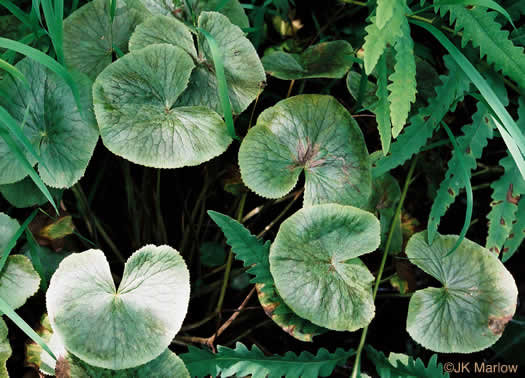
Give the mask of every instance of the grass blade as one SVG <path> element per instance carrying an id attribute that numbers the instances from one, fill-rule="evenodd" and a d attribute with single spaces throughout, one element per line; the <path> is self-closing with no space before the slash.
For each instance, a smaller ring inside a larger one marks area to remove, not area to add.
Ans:
<path id="1" fill-rule="evenodd" d="M 208 42 L 213 58 L 217 78 L 218 84 L 218 90 L 222 108 L 229 135 L 234 139 L 240 140 L 236 135 L 228 92 L 228 88 L 225 76 L 223 58 L 221 51 L 214 37 L 205 30 L 201 28 L 197 28 L 198 31 L 204 35 Z"/>
<path id="2" fill-rule="evenodd" d="M 27 159 L 25 155 L 10 135 L 9 133 L 4 130 L 0 129 L 0 137 L 3 138 L 6 143 L 10 149 L 16 156 L 19 161 L 22 165 L 24 169 L 49 202 L 50 202 L 58 215 L 59 211 L 49 191 L 38 174 L 36 172 L 33 167 Z"/>
<path id="3" fill-rule="evenodd" d="M 30 58 L 45 66 L 58 75 L 68 84 L 73 94 L 77 107 L 84 118 L 83 108 L 81 104 L 79 92 L 75 82 L 73 78 L 66 68 L 62 65 L 42 52 L 36 49 L 16 41 L 0 37 L 0 48 L 3 48 L 13 50 Z"/>
<path id="4" fill-rule="evenodd" d="M 0 4 L 4 7 L 14 16 L 26 26 L 29 28 L 33 28 L 34 26 L 31 22 L 29 16 L 18 7 L 10 1 L 8 0 L 0 0 Z"/>
<path id="5" fill-rule="evenodd" d="M 518 166 L 525 164 L 523 161 L 523 155 L 525 152 L 525 137 L 521 132 L 517 125 L 503 105 L 494 91 L 479 72 L 461 52 L 442 32 L 433 26 L 420 21 L 412 20 L 410 22 L 428 31 L 448 50 L 450 54 L 477 88 L 489 106 L 500 120 L 502 126 L 512 139 L 514 143 L 513 147 L 518 147 L 512 155 Z M 525 180 L 524 172 L 520 171 Z"/>
<path id="6" fill-rule="evenodd" d="M 450 255 L 458 248 L 465 237 L 469 227 L 472 219 L 473 205 L 473 194 L 472 187 L 470 181 L 470 176 L 465 163 L 463 156 L 455 138 L 448 126 L 443 121 L 441 123 L 447 134 L 452 144 L 458 158 L 458 162 L 460 169 L 460 174 L 464 181 L 467 198 L 467 207 L 465 217 L 464 224 L 457 240 L 453 248 L 444 256 L 446 257 Z"/>
<path id="7" fill-rule="evenodd" d="M 28 336 L 35 342 L 39 344 L 53 359 L 57 360 L 56 356 L 53 353 L 42 338 L 12 309 L 4 300 L 4 299 L 0 297 L 0 311 L 4 314 L 10 319 Z"/>
<path id="8" fill-rule="evenodd" d="M 12 77 L 17 79 L 21 81 L 26 87 L 29 87 L 29 83 L 24 75 L 15 67 L 9 63 L 2 59 L 0 59 L 0 69 L 1 69 L 9 73 Z"/>
<path id="9" fill-rule="evenodd" d="M 41 251 L 40 247 L 28 227 L 26 227 L 25 230 L 26 239 L 28 243 L 29 251 L 31 257 L 31 261 L 33 266 L 39 275 L 41 279 L 42 285 L 42 290 L 46 292 L 48 285 L 46 278 L 40 258 Z"/>
<path id="10" fill-rule="evenodd" d="M 6 262 L 9 255 L 16 244 L 18 240 L 24 231 L 30 223 L 35 217 L 38 211 L 36 208 L 18 229 L 15 234 L 11 237 L 2 253 L 2 257 L 0 259 L 0 272 L 1 272 Z"/>

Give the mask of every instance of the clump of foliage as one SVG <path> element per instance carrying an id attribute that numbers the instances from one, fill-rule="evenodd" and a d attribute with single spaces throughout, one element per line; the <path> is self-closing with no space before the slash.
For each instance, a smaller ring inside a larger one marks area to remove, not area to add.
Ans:
<path id="1" fill-rule="evenodd" d="M 521 1 L 429 0 L 332 0 L 311 10 L 296 0 L 23 0 L 0 0 L 0 252 L 0 377 L 18 376 L 23 367 L 59 377 L 200 377 L 215 376 L 292 377 L 358 376 L 405 377 L 448 377 L 447 354 L 519 363 L 508 345 L 520 345 L 523 333 L 523 309 L 519 305 L 520 248 L 525 237 L 525 42 L 525 8 Z"/>

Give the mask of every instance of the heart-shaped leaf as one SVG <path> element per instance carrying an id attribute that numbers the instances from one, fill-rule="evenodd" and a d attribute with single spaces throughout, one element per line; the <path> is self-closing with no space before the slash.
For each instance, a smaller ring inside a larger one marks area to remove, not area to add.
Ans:
<path id="1" fill-rule="evenodd" d="M 110 151 L 135 163 L 156 168 L 174 168 L 200 164 L 224 152 L 231 142 L 224 123 L 218 114 L 204 106 L 175 106 L 175 102 L 186 87 L 194 65 L 190 56 L 181 48 L 166 44 L 155 44 L 128 54 L 107 67 L 98 77 L 93 88 L 95 109 L 103 142 Z"/>
<path id="2" fill-rule="evenodd" d="M 166 377 L 183 378 L 190 378 L 189 373 L 183 361 L 174 353 L 167 348 L 162 354 L 153 360 L 143 365 L 133 368 L 115 371 L 91 366 L 73 355 L 68 355 L 66 359 L 58 363 L 58 365 L 67 363 L 71 371 L 71 376 L 77 378 L 127 378 L 131 377 L 136 378 Z"/>
<path id="3" fill-rule="evenodd" d="M 143 5 L 154 15 L 159 15 L 157 14 L 164 15 L 173 14 L 175 8 L 173 0 L 140 0 Z"/>
<path id="4" fill-rule="evenodd" d="M 3 213 L 0 213 L 0 251 L 3 256 L 4 249 L 20 227 L 19 223 L 14 219 Z"/>
<path id="5" fill-rule="evenodd" d="M 116 370 L 135 367 L 146 363 L 157 357 L 166 349 L 181 326 L 188 307 L 190 290 L 189 273 L 183 260 L 177 251 L 170 247 L 148 245 L 135 252 L 126 263 L 122 280 L 117 291 L 113 280 L 108 263 L 102 251 L 94 250 L 74 254 L 64 259 L 52 278 L 47 293 L 47 308 L 50 322 L 54 330 L 64 342 L 66 349 L 90 365 Z"/>
<path id="6" fill-rule="evenodd" d="M 111 1 L 103 0 L 94 0 L 81 7 L 64 21 L 64 40 L 63 45 L 66 64 L 70 67 L 85 74 L 94 80 L 101 71 L 112 62 L 115 47 L 124 53 L 127 52 L 128 42 L 132 32 L 138 24 L 148 17 L 149 13 L 141 4 L 139 0 L 120 0 L 116 1 L 117 6 L 113 22 L 111 21 L 110 14 Z"/>
<path id="7" fill-rule="evenodd" d="M 369 157 L 361 130 L 346 109 L 334 97 L 321 95 L 299 95 L 279 102 L 274 106 L 265 110 L 258 118 L 257 125 L 249 130 L 241 145 L 239 153 L 239 163 L 243 181 L 252 190 L 263 197 L 276 198 L 283 196 L 294 188 L 301 172 L 305 170 L 305 189 L 304 202 L 305 206 L 323 203 L 336 203 L 361 207 L 366 206 L 371 190 L 371 177 Z"/>
<path id="8" fill-rule="evenodd" d="M 9 342 L 8 335 L 8 329 L 6 324 L 4 320 L 0 316 L 0 378 L 8 378 L 9 376 L 6 365 L 6 362 L 12 354 L 12 350 Z"/>
<path id="9" fill-rule="evenodd" d="M 332 204 L 324 204 L 301 209 L 282 223 L 270 251 L 270 268 L 277 290 L 287 305 L 300 316 L 320 326 L 335 330 L 344 330 L 353 331 L 368 325 L 374 316 L 375 308 L 372 295 L 373 276 L 358 256 L 374 251 L 380 244 L 380 229 L 379 222 L 373 214 L 357 208 Z"/>
<path id="10" fill-rule="evenodd" d="M 265 81 L 264 69 L 255 49 L 239 27 L 232 24 L 226 16 L 216 12 L 202 12 L 198 20 L 198 27 L 204 30 L 214 38 L 222 54 L 223 63 L 229 98 L 231 103 L 233 113 L 238 114 L 245 110 L 261 91 Z M 202 34 L 198 33 L 199 42 L 197 54 L 189 48 L 189 31 L 184 31 L 185 26 L 176 20 L 158 17 L 154 20 L 148 20 L 133 33 L 130 43 L 130 50 L 146 47 L 146 43 L 169 43 L 184 49 L 191 54 L 197 65 L 193 71 L 187 88 L 177 101 L 176 106 L 201 105 L 209 107 L 222 114 L 222 109 L 217 88 L 218 84 L 215 69 L 213 57 L 207 41 Z"/>
<path id="11" fill-rule="evenodd" d="M 0 82 L 0 103 L 23 128 L 23 132 L 40 156 L 42 162 L 45 166 L 39 165 L 39 174 L 46 185 L 56 188 L 71 187 L 83 176 L 94 150 L 98 137 L 95 120 L 92 114 L 91 81 L 83 75 L 74 75 L 80 92 L 80 98 L 83 113 L 79 112 L 69 85 L 57 75 L 33 60 L 26 58 L 17 63 L 16 67 L 28 78 L 29 87 L 24 86 L 22 82 L 9 76 Z M 0 184 L 11 184 L 21 180 L 28 175 L 16 156 L 2 139 L 0 139 Z M 28 154 L 27 159 L 34 164 L 34 158 Z M 27 108 L 29 109 L 27 118 L 24 123 Z"/>
<path id="12" fill-rule="evenodd" d="M 351 67 L 354 62 L 348 59 L 353 55 L 353 50 L 350 44 L 342 39 L 338 41 L 324 42 L 310 47 L 300 54 L 293 54 L 282 51 L 276 51 L 264 56 L 262 60 L 265 71 L 272 76 L 285 80 L 294 80 L 310 78 L 342 78 Z"/>
<path id="13" fill-rule="evenodd" d="M 444 286 L 440 288 L 427 288 L 416 292 L 410 299 L 407 320 L 407 330 L 413 339 L 425 347 L 436 352 L 449 353 L 469 353 L 482 350 L 495 343 L 500 337 L 506 324 L 515 314 L 518 293 L 514 279 L 497 257 L 481 246 L 467 239 L 463 240 L 459 247 L 452 255 L 445 257 L 455 244 L 459 236 L 437 234 L 431 246 L 426 242 L 426 231 L 412 236 L 405 249 L 410 261 L 441 282 Z"/>

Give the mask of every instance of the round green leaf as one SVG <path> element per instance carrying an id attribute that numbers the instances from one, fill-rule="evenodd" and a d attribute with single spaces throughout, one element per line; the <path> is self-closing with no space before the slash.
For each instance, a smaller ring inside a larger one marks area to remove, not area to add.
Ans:
<path id="1" fill-rule="evenodd" d="M 94 0 L 81 7 L 64 21 L 64 38 L 63 47 L 66 64 L 76 70 L 85 74 L 94 80 L 101 71 L 113 61 L 114 45 L 123 52 L 127 52 L 128 41 L 135 27 L 149 15 L 146 9 L 141 5 L 139 0 L 118 0 L 114 21 L 111 23 L 110 12 L 111 1 L 105 0 Z"/>
<path id="2" fill-rule="evenodd" d="M 374 251 L 379 246 L 380 238 L 379 222 L 373 214 L 353 207 L 334 204 L 324 204 L 301 209 L 282 223 L 270 252 L 270 268 L 277 289 L 283 300 L 295 313 L 317 325 L 331 329 L 353 331 L 368 325 L 374 316 L 375 308 L 372 295 L 373 276 L 358 256 Z"/>
<path id="3" fill-rule="evenodd" d="M 139 25 L 131 36 L 129 43 L 129 50 L 133 51 L 141 49 L 153 44 L 159 44 L 166 43 L 174 45 L 183 49 L 196 60 L 198 55 L 195 46 L 192 33 L 186 25 L 173 17 L 160 15 L 149 18 L 144 22 Z"/>
<path id="4" fill-rule="evenodd" d="M 117 370 L 135 367 L 146 363 L 160 355 L 168 346 L 181 326 L 188 307 L 190 290 L 188 270 L 182 258 L 177 251 L 168 246 L 158 246 L 149 245 L 140 249 L 129 258 L 125 266 L 123 277 L 118 290 L 115 287 L 108 263 L 102 251 L 94 250 L 74 254 L 64 259 L 52 278 L 46 295 L 49 320 L 54 330 L 64 342 L 66 349 L 90 365 Z"/>
<path id="5" fill-rule="evenodd" d="M 5 265 L 0 273 L 0 297 L 7 302 L 12 309 L 16 309 L 24 305 L 28 298 L 35 294 L 38 291 L 40 283 L 40 276 L 34 269 L 29 259 L 22 255 L 12 255 L 8 257 Z"/>
<path id="6" fill-rule="evenodd" d="M 496 342 L 500 337 L 506 324 L 514 315 L 517 302 L 517 288 L 512 276 L 497 257 L 481 246 L 465 238 L 459 247 L 452 255 L 445 257 L 455 244 L 459 236 L 451 235 L 437 235 L 430 247 L 426 240 L 426 231 L 411 236 L 406 248 L 406 254 L 413 263 L 442 283 L 442 288 L 427 288 L 416 292 L 410 299 L 407 320 L 407 330 L 413 339 L 429 350 L 442 353 L 469 353 L 483 350 Z"/>
<path id="7" fill-rule="evenodd" d="M 239 163 L 243 181 L 252 190 L 263 197 L 276 198 L 283 196 L 294 188 L 301 172 L 305 170 L 305 191 L 304 206 L 322 203 L 334 203 L 364 207 L 367 203 L 371 190 L 371 173 L 367 149 L 361 130 L 346 109 L 334 97 L 321 95 L 300 95 L 279 102 L 274 106 L 265 110 L 259 117 L 256 126 L 249 130 L 241 145 L 239 153 Z"/>
<path id="8" fill-rule="evenodd" d="M 348 59 L 353 55 L 353 50 L 350 44 L 342 39 L 338 41 L 324 42 L 310 47 L 300 54 L 292 54 L 281 51 L 276 51 L 264 56 L 262 60 L 265 71 L 272 76 L 285 80 L 294 80 L 310 78 L 342 78 L 351 67 L 354 61 Z"/>
<path id="9" fill-rule="evenodd" d="M 8 336 L 8 329 L 6 324 L 4 320 L 0 316 L 0 378 L 8 378 L 9 376 L 6 365 L 6 361 L 11 357 L 12 351 L 9 341 Z"/>
<path id="10" fill-rule="evenodd" d="M 30 207 L 36 205 L 42 205 L 49 202 L 40 190 L 29 177 L 26 177 L 22 180 L 12 184 L 0 185 L 0 192 L 9 203 L 15 207 L 22 208 Z M 60 195 L 61 191 L 53 188 L 48 188 L 53 197 L 56 198 Z"/>
<path id="11" fill-rule="evenodd" d="M 266 78 L 262 64 L 255 49 L 239 27 L 232 24 L 226 16 L 216 12 L 202 12 L 198 20 L 198 27 L 203 29 L 211 35 L 217 43 L 222 54 L 224 70 L 233 114 L 238 114 L 245 110 L 261 91 Z M 200 105 L 209 107 L 222 114 L 222 109 L 218 92 L 218 86 L 213 57 L 207 41 L 201 33 L 197 36 L 200 40 L 198 53 L 194 58 L 197 65 L 193 71 L 187 88 L 177 101 L 176 106 L 187 106 Z M 169 26 L 167 20 L 165 26 L 170 30 L 159 27 L 152 21 L 146 23 L 133 34 L 130 49 L 144 47 L 144 44 L 136 41 L 149 41 L 158 43 L 165 41 L 188 51 L 188 39 L 177 21 L 171 22 L 172 26 Z M 143 35 L 147 33 L 147 38 Z"/>
<path id="12" fill-rule="evenodd" d="M 154 15 L 165 15 L 172 14 L 175 9 L 174 2 L 173 0 L 140 0 L 143 5 Z"/>
<path id="13" fill-rule="evenodd" d="M 0 250 L 3 254 L 4 249 L 7 245 L 10 240 L 18 230 L 20 226 L 18 222 L 14 219 L 3 213 L 0 213 Z"/>
<path id="14" fill-rule="evenodd" d="M 78 110 L 70 88 L 66 82 L 57 75 L 33 60 L 26 58 L 17 63 L 16 67 L 29 79 L 29 89 L 19 81 L 7 76 L 0 84 L 0 93 L 8 93 L 8 96 L 0 96 L 0 106 L 4 107 L 18 123 L 22 126 L 26 112 L 26 107 L 29 107 L 28 116 L 22 130 L 39 155 L 46 168 L 39 166 L 39 173 L 44 183 L 50 187 L 59 188 L 71 187 L 83 176 L 98 140 L 98 133 L 92 113 L 91 82 L 85 75 L 76 74 L 75 79 L 80 92 L 80 99 L 83 110 L 83 116 Z M 0 138 L 0 184 L 11 184 L 21 180 L 28 175 L 15 155 L 10 150 L 6 143 Z M 35 164 L 34 158 L 28 154 L 28 159 Z"/>
<path id="15" fill-rule="evenodd" d="M 66 360 L 71 370 L 71 376 L 77 378 L 90 378 L 94 377 L 101 378 L 127 378 L 131 377 L 138 378 L 164 377 L 185 378 L 190 378 L 189 373 L 183 361 L 174 353 L 167 348 L 160 356 L 149 362 L 143 365 L 133 368 L 115 371 L 91 366 L 73 355 L 68 355 Z"/>
<path id="16" fill-rule="evenodd" d="M 223 153 L 231 142 L 224 123 L 219 115 L 206 107 L 198 106 L 186 106 L 176 107 L 175 102 L 187 85 L 190 74 L 194 66 L 191 57 L 181 48 L 166 44 L 156 44 L 130 53 L 108 66 L 98 77 L 93 88 L 95 109 L 103 142 L 110 151 L 135 163 L 156 168 L 175 168 L 192 165 L 197 165 Z"/>

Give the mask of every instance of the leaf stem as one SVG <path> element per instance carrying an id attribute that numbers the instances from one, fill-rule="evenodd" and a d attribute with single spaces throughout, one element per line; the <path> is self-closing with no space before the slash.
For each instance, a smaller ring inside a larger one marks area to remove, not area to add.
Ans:
<path id="1" fill-rule="evenodd" d="M 417 163 L 418 155 L 416 155 L 412 161 L 404 185 L 399 202 L 397 206 L 389 232 L 383 255 L 373 290 L 373 299 L 375 300 L 379 286 L 389 252 L 395 228 L 410 184 L 412 181 L 412 177 Z M 359 376 L 360 366 L 360 358 L 365 343 L 368 327 L 367 325 L 363 329 L 356 356 L 351 377 L 356 378 Z"/>

